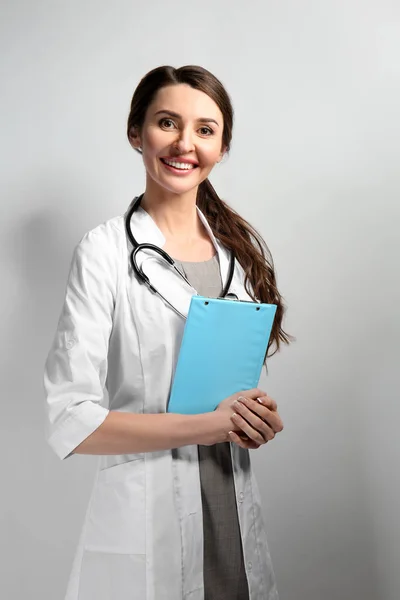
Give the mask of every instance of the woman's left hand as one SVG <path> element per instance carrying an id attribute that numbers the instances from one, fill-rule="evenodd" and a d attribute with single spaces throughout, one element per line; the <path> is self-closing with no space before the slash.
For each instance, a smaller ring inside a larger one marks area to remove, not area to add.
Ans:
<path id="1" fill-rule="evenodd" d="M 243 433 L 229 432 L 230 440 L 245 449 L 256 449 L 273 439 L 275 435 L 283 430 L 283 423 L 277 411 L 277 404 L 273 399 L 266 395 L 254 400 L 243 395 L 232 403 L 232 407 L 234 414 L 231 418 L 236 427 L 240 428 Z"/>

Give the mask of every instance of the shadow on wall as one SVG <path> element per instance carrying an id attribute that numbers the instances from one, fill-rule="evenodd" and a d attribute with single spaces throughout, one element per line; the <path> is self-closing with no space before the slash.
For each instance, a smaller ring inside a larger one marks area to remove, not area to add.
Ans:
<path id="1" fill-rule="evenodd" d="M 12 223 L 3 239 L 2 259 L 10 275 L 11 284 L 7 290 L 10 294 L 8 306 L 5 336 L 7 352 L 5 358 L 6 377 L 10 377 L 10 390 L 14 387 L 16 382 L 24 387 L 29 382 L 29 389 L 36 388 L 42 375 L 44 361 L 55 330 L 65 288 L 67 276 L 74 246 L 79 240 L 72 241 L 72 235 L 68 235 L 72 228 L 63 214 L 52 209 L 44 209 Z M 24 408 L 29 412 L 31 406 L 32 416 L 37 414 L 30 400 Z M 18 414 L 22 406 L 17 407 L 7 406 L 11 410 L 18 409 Z M 22 364 L 24 378 L 20 377 Z"/>
<path id="2" fill-rule="evenodd" d="M 2 241 L 1 257 L 9 280 L 7 292 L 9 296 L 6 308 L 5 337 L 7 351 L 4 360 L 6 379 L 9 378 L 9 391 L 16 393 L 15 382 L 22 392 L 28 383 L 31 394 L 41 383 L 44 361 L 56 326 L 74 245 L 80 240 L 72 239 L 73 226 L 61 209 L 44 208 L 38 211 L 23 214 L 9 224 Z M 37 405 L 29 400 L 23 408 L 37 418 Z M 22 406 L 8 405 L 7 410 L 20 412 Z M 62 207 L 63 203 L 57 200 L 57 207 Z M 26 395 L 18 393 L 20 397 Z"/>
<path id="3" fill-rule="evenodd" d="M 43 369 L 56 327 L 65 289 L 73 248 L 80 241 L 71 218 L 63 208 L 67 200 L 48 196 L 57 208 L 47 207 L 34 211 L 25 207 L 25 212 L 14 210 L 1 239 L 1 261 L 4 283 L 2 299 L 3 319 L 2 391 L 3 397 L 0 427 L 5 484 L 2 488 L 2 514 L 8 516 L 0 544 L 0 554 L 7 557 L 7 571 L 1 576 L 0 597 L 24 598 L 27 590 L 35 597 L 58 597 L 60 588 L 65 582 L 74 547 L 78 537 L 82 507 L 82 496 L 88 494 L 92 464 L 90 460 L 78 468 L 74 459 L 61 463 L 47 445 L 45 435 Z M 63 527 L 63 520 L 69 517 L 66 511 L 71 515 L 71 526 Z M 33 207 L 41 203 L 33 196 Z M 41 194 L 42 205 L 46 196 Z M 3 587 L 8 593 L 1 593 Z"/>

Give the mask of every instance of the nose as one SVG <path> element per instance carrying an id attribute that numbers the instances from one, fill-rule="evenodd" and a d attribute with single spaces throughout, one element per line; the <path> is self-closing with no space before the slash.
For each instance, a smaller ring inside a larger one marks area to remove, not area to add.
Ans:
<path id="1" fill-rule="evenodd" d="M 192 132 L 187 128 L 182 129 L 174 143 L 174 146 L 179 154 L 185 154 L 194 150 L 194 144 Z"/>

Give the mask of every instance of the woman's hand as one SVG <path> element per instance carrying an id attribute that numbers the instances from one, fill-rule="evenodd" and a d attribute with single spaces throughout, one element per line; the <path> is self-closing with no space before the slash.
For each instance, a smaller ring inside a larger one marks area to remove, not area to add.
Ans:
<path id="1" fill-rule="evenodd" d="M 229 440 L 246 449 L 256 449 L 274 438 L 276 434 L 283 430 L 283 423 L 277 411 L 277 406 L 276 402 L 260 389 L 253 389 L 243 392 L 237 393 L 221 402 L 216 410 L 228 410 L 232 411 L 231 420 L 234 426 L 229 434 Z"/>

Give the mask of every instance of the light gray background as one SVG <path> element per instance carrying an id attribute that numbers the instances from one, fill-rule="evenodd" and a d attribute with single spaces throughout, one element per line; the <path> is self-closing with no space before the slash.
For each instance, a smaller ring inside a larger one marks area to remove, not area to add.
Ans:
<path id="1" fill-rule="evenodd" d="M 289 307 L 286 326 L 298 341 L 269 362 L 270 375 L 261 384 L 277 400 L 287 428 L 278 439 L 253 455 L 264 502 L 269 540 L 282 600 L 398 600 L 400 596 L 399 439 L 399 202 L 400 10 L 398 0 L 295 0 L 171 2 L 18 0 L 1 3 L 1 127 L 1 346 L 2 390 L 0 438 L 2 456 L 0 562 L 0 597 L 9 600 L 62 600 L 89 493 L 96 459 L 78 456 L 61 463 L 44 442 L 43 366 L 58 319 L 73 248 L 86 231 L 125 210 L 132 197 L 143 190 L 144 173 L 140 158 L 130 149 L 124 134 L 131 95 L 141 76 L 158 64 L 201 64 L 221 78 L 231 94 L 236 111 L 236 127 L 231 156 L 216 171 L 212 179 L 219 193 L 261 230 L 273 252 L 281 290 Z"/>

